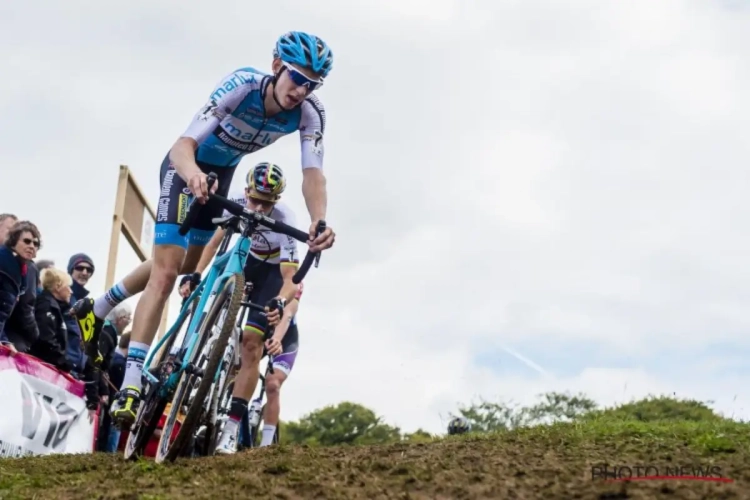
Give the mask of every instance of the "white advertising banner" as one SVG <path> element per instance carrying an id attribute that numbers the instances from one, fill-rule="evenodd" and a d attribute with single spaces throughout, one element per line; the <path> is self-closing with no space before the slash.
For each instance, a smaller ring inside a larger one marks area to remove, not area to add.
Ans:
<path id="1" fill-rule="evenodd" d="M 96 420 L 90 419 L 86 408 L 83 383 L 30 356 L 22 354 L 10 356 L 8 349 L 0 348 L 0 400 L 2 407 L 0 414 L 0 458 L 30 455 L 92 453 L 94 446 Z"/>

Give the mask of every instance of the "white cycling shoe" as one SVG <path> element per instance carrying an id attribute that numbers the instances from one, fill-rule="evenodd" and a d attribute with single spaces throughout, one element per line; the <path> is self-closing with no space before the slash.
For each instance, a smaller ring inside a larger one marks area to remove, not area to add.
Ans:
<path id="1" fill-rule="evenodd" d="M 226 432 L 222 432 L 218 443 L 215 452 L 216 454 L 227 455 L 235 454 L 237 451 L 237 440 L 236 433 Z"/>

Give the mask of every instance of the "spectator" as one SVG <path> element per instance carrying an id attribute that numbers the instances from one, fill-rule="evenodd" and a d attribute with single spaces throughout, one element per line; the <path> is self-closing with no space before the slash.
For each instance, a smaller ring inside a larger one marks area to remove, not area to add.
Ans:
<path id="1" fill-rule="evenodd" d="M 100 335 L 99 344 L 99 353 L 102 357 L 101 370 L 108 371 L 116 349 L 118 344 L 118 339 L 130 324 L 132 316 L 132 309 L 130 305 L 125 303 L 121 303 L 112 310 L 107 316 Z"/>
<path id="2" fill-rule="evenodd" d="M 5 331 L 6 322 L 11 315 L 20 297 L 25 293 L 28 262 L 33 259 L 41 245 L 41 238 L 38 228 L 32 223 L 28 221 L 19 221 L 8 231 L 3 245 L 0 245 L 0 342 L 9 343 Z"/>
<path id="3" fill-rule="evenodd" d="M 54 267 L 56 266 L 53 260 L 45 259 L 39 259 L 41 260 L 35 261 L 35 264 L 37 269 L 37 273 L 40 277 L 42 271 L 47 268 Z M 37 285 L 37 295 L 42 292 L 41 282 L 38 278 Z"/>
<path id="4" fill-rule="evenodd" d="M 39 332 L 35 318 L 34 308 L 37 296 L 41 291 L 39 277 L 40 270 L 37 264 L 32 261 L 28 261 L 27 266 L 26 288 L 25 292 L 21 295 L 5 325 L 5 333 L 8 339 L 19 352 L 28 352 L 31 346 L 39 337 Z"/>
<path id="5" fill-rule="evenodd" d="M 6 322 L 5 331 L 8 340 L 13 343 L 16 349 L 21 352 L 28 352 L 31 346 L 36 342 L 40 335 L 35 317 L 35 313 L 34 309 L 39 286 L 39 271 L 33 261 L 28 261 L 25 287 L 25 291 L 19 297 L 14 309 Z"/>
<path id="6" fill-rule="evenodd" d="M 8 213 L 4 213 L 0 215 L 0 244 L 3 244 L 6 238 L 8 233 L 12 227 L 18 220 L 16 216 Z"/>
<path id="7" fill-rule="evenodd" d="M 67 331 L 64 315 L 70 308 L 70 297 L 72 293 L 71 287 L 72 279 L 64 271 L 54 268 L 47 268 L 41 273 L 42 293 L 37 297 L 35 314 L 40 333 L 38 341 L 31 348 L 29 353 L 65 372 L 71 371 L 72 365 L 66 357 Z"/>
<path id="8" fill-rule="evenodd" d="M 108 385 L 108 370 L 116 348 L 118 344 L 118 338 L 131 321 L 132 313 L 132 309 L 130 305 L 121 303 L 106 316 L 98 342 L 98 353 L 101 358 L 101 362 L 99 366 L 101 371 L 100 384 L 100 396 L 103 404 L 108 405 L 109 401 L 110 389 Z"/>
<path id="9" fill-rule="evenodd" d="M 55 267 L 55 263 L 53 260 L 47 259 L 42 259 L 35 261 L 35 264 L 40 274 L 44 269 L 48 268 Z"/>
<path id="10" fill-rule="evenodd" d="M 130 332 L 125 332 L 120 335 L 117 347 L 112 354 L 108 367 L 107 376 L 109 380 L 108 387 L 108 403 L 111 403 L 123 381 L 130 337 Z M 109 411 L 104 411 L 102 414 L 101 426 L 99 430 L 97 448 L 98 451 L 114 453 L 117 449 L 120 437 L 120 431 L 112 423 Z M 105 332 L 108 326 L 105 324 L 102 330 L 102 338 L 109 337 Z M 110 313 L 110 317 L 117 309 L 117 308 Z"/>
<path id="11" fill-rule="evenodd" d="M 62 270 L 54 268 L 47 268 L 41 273 L 42 291 L 37 297 L 35 313 L 40 332 L 40 338 L 32 347 L 29 353 L 53 365 L 62 371 L 72 371 L 72 362 L 66 357 L 67 327 L 65 319 L 69 313 L 73 279 Z M 99 404 L 97 371 L 92 361 L 88 360 L 82 369 L 82 377 L 85 384 L 85 395 L 87 408 L 93 416 Z"/>
<path id="12" fill-rule="evenodd" d="M 67 270 L 73 280 L 72 289 L 73 292 L 70 303 L 72 305 L 78 300 L 87 296 L 89 292 L 85 287 L 94 272 L 94 265 L 92 260 L 87 254 L 81 253 L 77 253 L 70 257 Z M 71 316 L 66 316 L 66 323 L 68 330 L 67 354 L 68 358 L 72 363 L 74 368 L 74 375 L 79 376 L 84 369 L 86 362 L 86 358 L 82 344 L 83 341 L 80 328 L 75 317 Z"/>
<path id="13" fill-rule="evenodd" d="M 90 293 L 85 287 L 90 279 L 93 275 L 95 268 L 92 259 L 87 255 L 83 253 L 74 254 L 69 260 L 68 267 L 68 272 L 73 279 L 73 300 L 76 301 L 86 297 Z"/>
<path id="14" fill-rule="evenodd" d="M 55 267 L 55 263 L 53 260 L 47 259 L 41 259 L 37 261 L 36 260 L 36 265 L 40 273 L 41 273 L 41 271 L 47 268 L 54 267 Z"/>

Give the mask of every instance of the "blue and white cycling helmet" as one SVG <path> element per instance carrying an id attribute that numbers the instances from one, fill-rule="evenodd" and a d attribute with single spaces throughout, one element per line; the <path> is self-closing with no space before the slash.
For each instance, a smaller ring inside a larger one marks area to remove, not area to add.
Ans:
<path id="1" fill-rule="evenodd" d="M 450 435 L 463 434 L 471 431 L 471 423 L 466 418 L 462 417 L 455 417 L 448 423 L 448 434 Z"/>
<path id="2" fill-rule="evenodd" d="M 291 31 L 280 36 L 273 51 L 273 56 L 291 64 L 296 64 L 302 67 L 308 68 L 325 78 L 332 69 L 333 59 L 333 53 L 327 44 L 317 36 L 298 31 Z"/>

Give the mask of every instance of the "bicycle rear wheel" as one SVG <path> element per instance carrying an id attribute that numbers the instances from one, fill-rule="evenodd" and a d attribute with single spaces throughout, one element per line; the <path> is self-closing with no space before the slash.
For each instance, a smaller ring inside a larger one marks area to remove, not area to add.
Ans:
<path id="1" fill-rule="evenodd" d="M 209 456 L 214 454 L 220 432 L 231 408 L 232 390 L 234 383 L 234 364 L 235 352 L 238 346 L 236 340 L 236 332 L 234 332 L 226 346 L 218 370 L 216 381 L 210 388 L 210 392 L 204 404 L 204 410 L 196 437 L 195 456 Z M 199 435 L 203 430 L 202 439 Z"/>
<path id="2" fill-rule="evenodd" d="M 188 306 L 193 312 L 185 315 L 177 327 L 174 333 L 164 345 L 155 365 L 151 370 L 152 374 L 159 380 L 155 385 L 147 384 L 143 400 L 139 406 L 135 421 L 131 426 L 124 452 L 124 456 L 126 460 L 136 459 L 142 455 L 162 416 L 168 401 L 160 394 L 162 385 L 175 367 L 172 349 L 181 329 L 192 319 L 200 296 L 196 295 Z"/>
<path id="3" fill-rule="evenodd" d="M 244 276 L 240 273 L 235 273 L 227 279 L 218 292 L 212 306 L 207 315 L 199 333 L 199 344 L 194 351 L 191 363 L 195 363 L 201 354 L 214 326 L 220 326 L 220 331 L 212 347 L 208 362 L 202 372 L 184 370 L 180 375 L 180 379 L 167 417 L 165 421 L 156 455 L 156 462 L 160 463 L 166 460 L 173 461 L 181 455 L 193 438 L 195 428 L 204 410 L 204 401 L 216 377 L 217 372 L 241 305 L 244 289 Z M 179 430 L 173 440 L 172 435 L 176 421 L 184 415 Z M 198 386 L 192 399 L 185 400 L 197 382 Z M 187 405 L 187 412 L 183 409 Z M 215 325 L 220 321 L 220 325 Z"/>
<path id="4" fill-rule="evenodd" d="M 265 425 L 265 421 L 264 419 L 265 415 L 266 405 L 264 404 L 261 411 L 261 419 L 258 424 L 250 429 L 251 437 L 250 435 L 250 440 L 252 444 L 252 447 L 260 447 L 260 437 L 262 437 L 262 429 Z M 280 423 L 281 422 L 277 423 L 272 442 L 273 444 L 278 445 L 280 441 Z"/>

